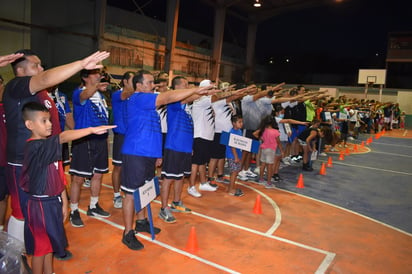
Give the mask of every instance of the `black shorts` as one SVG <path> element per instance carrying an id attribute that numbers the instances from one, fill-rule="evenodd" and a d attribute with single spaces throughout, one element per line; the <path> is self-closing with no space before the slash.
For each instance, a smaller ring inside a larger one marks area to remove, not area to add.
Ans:
<path id="1" fill-rule="evenodd" d="M 195 138 L 193 143 L 193 147 L 192 164 L 200 165 L 204 165 L 208 163 L 210 160 L 210 148 L 212 143 L 213 142 L 208 140 L 200 138 Z"/>
<path id="2" fill-rule="evenodd" d="M 6 179 L 5 172 L 5 168 L 4 166 L 0 166 L 0 201 L 2 201 L 6 198 L 9 193 L 8 191 Z"/>
<path id="3" fill-rule="evenodd" d="M 221 133 L 215 133 L 214 135 L 214 139 L 211 144 L 210 150 L 212 160 L 213 159 L 224 159 L 226 156 L 226 145 L 224 145 L 220 144 L 220 141 Z"/>
<path id="4" fill-rule="evenodd" d="M 70 165 L 70 154 L 69 147 L 68 143 L 63 143 L 62 146 L 62 155 L 63 165 L 66 166 Z"/>
<path id="5" fill-rule="evenodd" d="M 162 169 L 162 176 L 167 179 L 179 180 L 184 178 L 190 176 L 191 172 L 191 153 L 179 152 L 173 150 L 165 149 L 163 160 Z"/>
<path id="6" fill-rule="evenodd" d="M 121 152 L 124 141 L 124 134 L 114 133 L 112 151 L 112 164 L 117 166 L 121 166 L 122 164 L 122 154 Z"/>
<path id="7" fill-rule="evenodd" d="M 123 153 L 122 158 L 123 162 L 121 172 L 121 189 L 125 192 L 131 194 L 135 191 L 147 181 L 149 181 L 154 178 L 155 174 L 155 166 L 157 158 L 139 156 L 124 154 Z"/>
<path id="8" fill-rule="evenodd" d="M 70 168 L 68 173 L 81 177 L 89 178 L 92 177 L 94 173 L 99 173 L 101 174 L 108 173 L 108 151 L 107 134 L 105 134 L 98 137 L 99 138 L 83 138 L 72 142 L 72 159 Z"/>

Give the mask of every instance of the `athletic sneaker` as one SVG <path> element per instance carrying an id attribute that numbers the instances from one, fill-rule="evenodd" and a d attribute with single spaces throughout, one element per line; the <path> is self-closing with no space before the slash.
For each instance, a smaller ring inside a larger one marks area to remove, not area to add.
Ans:
<path id="1" fill-rule="evenodd" d="M 267 189 L 272 189 L 277 187 L 272 183 L 269 184 L 265 183 L 264 187 Z"/>
<path id="2" fill-rule="evenodd" d="M 74 256 L 72 254 L 69 250 L 65 250 L 65 254 L 64 256 L 60 256 L 55 253 L 54 252 L 54 256 L 53 254 L 54 258 L 58 259 L 56 260 L 65 261 L 70 259 Z"/>
<path id="3" fill-rule="evenodd" d="M 150 224 L 146 217 L 145 219 L 141 220 L 136 220 L 135 225 L 135 231 L 136 233 L 141 232 L 151 233 L 150 230 Z M 154 232 L 154 234 L 157 234 L 161 232 L 161 229 L 158 228 L 153 226 Z"/>
<path id="4" fill-rule="evenodd" d="M 304 171 L 313 171 L 313 168 L 309 166 L 305 165 L 304 165 L 302 169 Z"/>
<path id="5" fill-rule="evenodd" d="M 246 175 L 246 176 L 250 177 L 254 177 L 252 178 L 259 176 L 257 174 L 253 173 L 250 169 L 249 167 L 249 169 L 245 171 Z"/>
<path id="6" fill-rule="evenodd" d="M 281 163 L 282 163 L 286 165 L 290 165 L 291 163 L 290 164 L 291 158 L 289 156 L 281 159 Z"/>
<path id="7" fill-rule="evenodd" d="M 272 177 L 276 182 L 283 180 L 282 179 L 278 174 L 274 174 Z"/>
<path id="8" fill-rule="evenodd" d="M 208 180 L 209 185 L 215 188 L 218 188 L 218 185 L 209 181 Z"/>
<path id="9" fill-rule="evenodd" d="M 133 230 L 130 230 L 127 234 L 123 234 L 122 241 L 129 249 L 135 250 L 139 250 L 144 248 L 144 246 L 136 237 Z"/>
<path id="10" fill-rule="evenodd" d="M 87 188 L 90 188 L 91 187 L 91 183 L 90 179 L 85 178 L 84 181 L 83 186 Z"/>
<path id="11" fill-rule="evenodd" d="M 249 179 L 247 176 L 241 176 L 239 173 L 237 177 L 239 180 L 246 181 L 250 180 Z"/>
<path id="12" fill-rule="evenodd" d="M 82 222 L 79 212 L 78 208 L 71 213 L 70 214 L 70 222 L 73 227 L 83 227 L 84 225 L 83 220 Z"/>
<path id="13" fill-rule="evenodd" d="M 88 216 L 101 217 L 106 218 L 110 216 L 110 213 L 102 209 L 98 203 L 96 203 L 95 208 L 90 208 L 90 206 L 88 206 L 87 214 Z"/>
<path id="14" fill-rule="evenodd" d="M 191 186 L 193 187 L 188 187 L 187 192 L 188 190 L 188 194 L 194 197 L 198 198 L 202 196 L 196 189 L 195 186 Z"/>
<path id="15" fill-rule="evenodd" d="M 213 187 L 209 182 L 204 182 L 206 183 L 200 183 L 199 188 L 199 190 L 204 191 L 216 191 L 217 189 L 217 187 Z"/>
<path id="16" fill-rule="evenodd" d="M 172 215 L 171 210 L 169 207 L 167 207 L 163 209 L 161 207 L 159 214 L 158 213 L 159 218 L 166 222 L 167 223 L 175 223 L 176 221 L 175 217 Z"/>
<path id="17" fill-rule="evenodd" d="M 230 181 L 226 179 L 222 176 L 219 176 L 214 180 L 219 183 L 223 183 L 227 184 L 231 182 Z"/>
<path id="18" fill-rule="evenodd" d="M 240 189 L 236 189 L 235 193 L 231 193 L 231 192 L 228 194 L 236 197 L 240 197 L 244 195 L 243 191 Z"/>
<path id="19" fill-rule="evenodd" d="M 173 212 L 187 213 L 191 213 L 192 211 L 192 210 L 188 208 L 184 205 L 182 201 L 176 202 L 173 201 L 171 204 L 170 210 Z"/>
<path id="20" fill-rule="evenodd" d="M 122 208 L 122 198 L 123 197 L 120 196 L 116 197 L 113 199 L 114 207 L 115 208 Z"/>
<path id="21" fill-rule="evenodd" d="M 259 179 L 258 184 L 261 185 L 265 185 L 266 184 L 266 180 L 262 179 Z"/>
<path id="22" fill-rule="evenodd" d="M 319 152 L 319 156 L 323 156 L 324 157 L 328 155 L 324 152 L 320 153 Z"/>
<path id="23" fill-rule="evenodd" d="M 242 178 L 247 177 L 247 174 L 245 170 L 241 170 L 238 174 L 239 177 L 244 177 Z"/>

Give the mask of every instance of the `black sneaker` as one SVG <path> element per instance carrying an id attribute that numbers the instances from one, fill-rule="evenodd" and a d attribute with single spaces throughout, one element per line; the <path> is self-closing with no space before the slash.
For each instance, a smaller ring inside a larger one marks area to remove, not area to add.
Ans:
<path id="1" fill-rule="evenodd" d="M 70 216 L 70 222 L 73 227 L 83 227 L 84 225 L 83 221 L 81 219 L 78 209 L 77 209 L 71 213 Z"/>
<path id="2" fill-rule="evenodd" d="M 90 206 L 88 207 L 87 214 L 89 216 L 103 217 L 106 218 L 110 216 L 110 213 L 105 211 L 100 207 L 98 203 L 96 203 L 96 207 L 91 209 Z"/>
<path id="3" fill-rule="evenodd" d="M 63 256 L 59 256 L 58 254 L 54 253 L 54 258 L 56 258 L 58 260 L 65 261 L 70 259 L 74 256 L 72 254 L 69 250 L 65 250 L 65 255 Z"/>
<path id="4" fill-rule="evenodd" d="M 313 171 L 313 168 L 307 165 L 304 165 L 302 169 L 304 171 Z"/>
<path id="5" fill-rule="evenodd" d="M 278 182 L 282 180 L 280 176 L 277 174 L 275 174 L 271 177 L 277 182 Z"/>
<path id="6" fill-rule="evenodd" d="M 130 230 L 127 234 L 123 234 L 122 241 L 129 249 L 135 250 L 139 250 L 144 248 L 144 245 L 136 238 L 133 230 Z"/>
<path id="7" fill-rule="evenodd" d="M 136 232 L 145 232 L 150 234 L 150 226 L 149 222 L 146 217 L 146 219 L 142 220 L 136 220 L 136 224 L 135 229 Z M 154 229 L 154 234 L 156 234 L 160 233 L 161 229 L 157 228 L 158 227 L 153 227 Z"/>

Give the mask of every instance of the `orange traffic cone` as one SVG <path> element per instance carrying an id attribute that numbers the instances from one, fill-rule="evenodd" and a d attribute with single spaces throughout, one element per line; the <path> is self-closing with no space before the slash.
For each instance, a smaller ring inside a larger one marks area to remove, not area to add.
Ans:
<path id="1" fill-rule="evenodd" d="M 195 227 L 192 227 L 190 233 L 188 241 L 186 246 L 186 250 L 191 253 L 194 253 L 198 251 L 199 250 L 197 240 L 196 234 Z"/>
<path id="2" fill-rule="evenodd" d="M 345 153 L 346 156 L 350 155 L 350 152 L 349 148 L 346 148 Z"/>
<path id="3" fill-rule="evenodd" d="M 333 157 L 330 157 L 328 158 L 327 167 L 333 167 L 332 158 Z"/>
<path id="4" fill-rule="evenodd" d="M 338 160 L 344 160 L 344 152 L 343 151 L 341 152 L 340 153 Z"/>
<path id="5" fill-rule="evenodd" d="M 356 152 L 358 151 L 358 147 L 356 143 L 353 148 L 353 151 Z"/>
<path id="6" fill-rule="evenodd" d="M 253 210 L 253 213 L 258 214 L 262 214 L 261 201 L 261 196 L 259 195 L 257 195 L 255 203 Z"/>
<path id="7" fill-rule="evenodd" d="M 362 149 L 365 145 L 365 141 L 362 141 L 361 144 Z"/>
<path id="8" fill-rule="evenodd" d="M 326 170 L 325 163 L 322 163 L 321 168 L 319 174 L 322 175 L 326 175 Z"/>
<path id="9" fill-rule="evenodd" d="M 299 176 L 298 181 L 296 187 L 299 188 L 304 188 L 304 181 L 302 172 Z"/>

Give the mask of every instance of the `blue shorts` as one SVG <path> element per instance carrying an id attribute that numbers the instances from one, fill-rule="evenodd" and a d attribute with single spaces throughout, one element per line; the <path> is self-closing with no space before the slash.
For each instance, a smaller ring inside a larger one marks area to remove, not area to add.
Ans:
<path id="1" fill-rule="evenodd" d="M 31 255 L 38 256 L 43 256 L 49 253 L 55 252 L 59 256 L 64 256 L 67 245 L 67 240 L 64 229 L 61 196 L 45 197 L 40 198 L 29 195 L 29 198 L 27 202 L 27 216 L 25 224 L 25 242 L 26 252 Z"/>
<path id="2" fill-rule="evenodd" d="M 155 174 L 155 166 L 157 158 L 147 157 L 125 154 L 124 153 L 122 157 L 123 161 L 121 172 L 121 189 L 125 192 L 131 194 L 135 191 L 147 181 L 149 181 L 154 178 Z"/>
<path id="3" fill-rule="evenodd" d="M 291 143 L 304 131 L 307 127 L 304 125 L 297 125 L 297 127 L 292 126 L 292 133 L 290 137 L 289 138 L 289 142 Z"/>
<path id="4" fill-rule="evenodd" d="M 88 137 L 76 140 L 72 142 L 72 159 L 70 168 L 69 173 L 76 176 L 88 178 L 92 177 L 94 173 L 99 173 L 101 174 L 108 173 L 108 155 L 107 134 L 103 134 L 92 138 Z"/>
<path id="5" fill-rule="evenodd" d="M 176 151 L 168 149 L 165 149 L 164 154 L 162 166 L 162 173 L 161 173 L 164 178 L 169 179 L 180 180 L 191 175 L 191 153 L 181 152 Z"/>
<path id="6" fill-rule="evenodd" d="M 114 133 L 112 151 L 112 164 L 117 166 L 121 166 L 122 164 L 122 154 L 121 152 L 124 141 L 124 134 Z"/>

